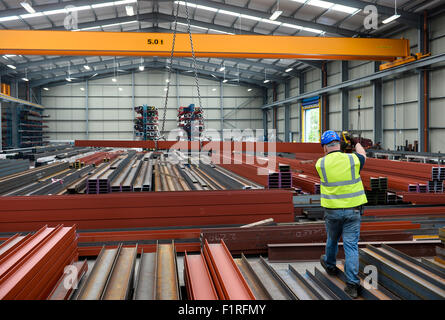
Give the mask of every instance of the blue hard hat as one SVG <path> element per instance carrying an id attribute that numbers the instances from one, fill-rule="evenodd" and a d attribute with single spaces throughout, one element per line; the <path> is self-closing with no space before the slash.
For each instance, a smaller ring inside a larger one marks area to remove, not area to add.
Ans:
<path id="1" fill-rule="evenodd" d="M 339 141 L 341 140 L 339 136 L 336 132 L 332 130 L 328 130 L 323 133 L 321 137 L 321 144 L 322 146 L 330 143 L 333 141 Z"/>

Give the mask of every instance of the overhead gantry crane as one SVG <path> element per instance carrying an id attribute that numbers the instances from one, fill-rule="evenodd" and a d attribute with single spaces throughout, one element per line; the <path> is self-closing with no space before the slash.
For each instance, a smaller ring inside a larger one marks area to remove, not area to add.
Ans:
<path id="1" fill-rule="evenodd" d="M 410 55 L 409 41 L 405 39 L 353 38 L 278 36 L 263 35 L 228 35 L 206 34 L 193 34 L 194 49 L 196 57 L 243 58 L 288 59 L 335 60 L 364 60 L 393 61 L 398 58 L 404 58 Z M 0 54 L 41 55 L 118 56 L 170 56 L 172 47 L 173 34 L 161 33 L 117 32 L 59 31 L 18 30 L 0 30 Z M 177 33 L 176 38 L 174 57 L 188 57 L 192 56 L 189 34 Z"/>

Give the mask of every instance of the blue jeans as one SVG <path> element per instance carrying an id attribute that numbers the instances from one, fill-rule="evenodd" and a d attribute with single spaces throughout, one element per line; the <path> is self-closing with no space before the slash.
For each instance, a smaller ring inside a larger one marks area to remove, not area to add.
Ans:
<path id="1" fill-rule="evenodd" d="M 353 284 L 360 284 L 360 281 L 358 277 L 359 265 L 358 244 L 360 233 L 360 224 L 361 218 L 360 211 L 356 209 L 325 209 L 325 220 L 327 236 L 325 259 L 328 267 L 336 267 L 336 258 L 338 250 L 338 243 L 342 235 L 343 241 L 343 245 L 345 256 L 345 274 L 347 282 Z"/>

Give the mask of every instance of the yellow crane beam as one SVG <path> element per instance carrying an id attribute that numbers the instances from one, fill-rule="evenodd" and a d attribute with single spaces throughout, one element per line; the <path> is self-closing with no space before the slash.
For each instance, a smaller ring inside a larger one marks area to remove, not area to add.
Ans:
<path id="1" fill-rule="evenodd" d="M 313 59 L 332 60 L 368 60 L 389 61 L 409 56 L 410 52 L 409 41 L 404 39 L 346 38 L 312 37 L 244 35 L 193 34 L 194 51 L 197 57 L 257 58 Z M 170 56 L 172 46 L 173 34 L 163 33 L 116 32 L 60 31 L 19 30 L 0 30 L 0 54 L 42 55 L 119 56 Z M 176 36 L 174 57 L 191 57 L 191 49 L 189 35 L 181 33 Z"/>

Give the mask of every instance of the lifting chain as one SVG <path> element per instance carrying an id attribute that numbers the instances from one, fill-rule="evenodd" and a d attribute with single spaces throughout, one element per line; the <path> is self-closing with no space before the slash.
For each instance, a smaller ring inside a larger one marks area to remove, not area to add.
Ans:
<path id="1" fill-rule="evenodd" d="M 170 61 L 168 71 L 168 78 L 166 94 L 165 102 L 163 112 L 161 132 L 162 130 L 162 137 L 165 141 L 165 128 L 166 114 L 168 101 L 170 84 L 174 50 L 175 46 L 176 35 L 177 29 L 177 21 L 179 9 L 179 1 L 177 4 L 176 11 L 174 19 L 174 30 L 173 35 L 172 48 L 170 56 Z M 197 89 L 198 96 L 199 102 L 199 106 L 204 118 L 204 114 L 202 106 L 202 102 L 201 98 L 199 82 L 197 72 L 197 68 L 196 59 L 192 37 L 190 19 L 189 20 L 188 4 L 185 5 L 186 10 L 187 26 L 191 47 L 192 56 L 193 62 L 193 68 L 195 81 Z M 157 148 L 157 142 L 156 144 L 156 150 Z M 202 140 L 200 143 L 202 144 Z"/>
<path id="2" fill-rule="evenodd" d="M 165 128 L 166 114 L 168 101 L 170 84 L 171 77 L 171 73 L 173 61 L 173 57 L 175 45 L 176 36 L 177 28 L 177 21 L 180 3 L 179 5 L 179 1 L 177 4 L 176 11 L 174 18 L 174 22 L 172 46 L 168 71 L 168 78 L 166 94 L 165 102 L 163 112 L 162 123 L 161 132 L 161 136 L 165 141 Z M 156 151 L 157 149 L 157 142 L 156 144 Z"/>

